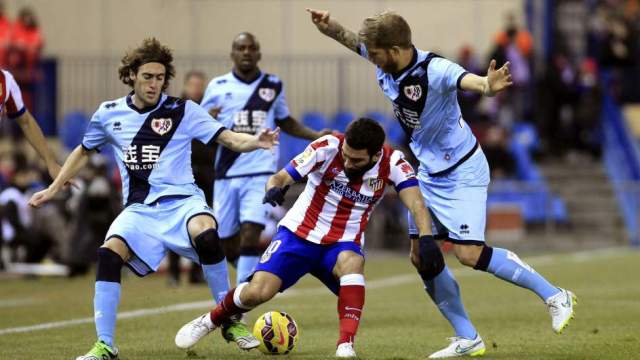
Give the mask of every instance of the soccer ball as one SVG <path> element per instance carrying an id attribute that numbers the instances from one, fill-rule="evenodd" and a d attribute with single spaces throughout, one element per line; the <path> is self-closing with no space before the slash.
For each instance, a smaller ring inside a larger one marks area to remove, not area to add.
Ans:
<path id="1" fill-rule="evenodd" d="M 261 341 L 258 348 L 262 353 L 270 355 L 279 355 L 286 354 L 293 350 L 297 342 L 299 333 L 297 325 L 293 318 L 285 312 L 270 311 L 260 316 L 257 320 L 254 326 L 253 331 L 254 336 Z"/>

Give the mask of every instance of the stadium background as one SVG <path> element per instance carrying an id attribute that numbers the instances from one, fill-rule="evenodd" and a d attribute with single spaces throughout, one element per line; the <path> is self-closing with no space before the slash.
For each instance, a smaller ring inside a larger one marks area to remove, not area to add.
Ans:
<path id="1" fill-rule="evenodd" d="M 578 294 L 591 295 L 583 306 L 591 311 L 577 326 L 578 336 L 567 344 L 544 336 L 521 349 L 517 337 L 506 336 L 528 325 L 546 327 L 547 318 L 523 318 L 504 310 L 493 324 L 501 329 L 490 335 L 509 339 L 503 358 L 530 357 L 537 341 L 548 344 L 540 358 L 569 358 L 567 351 L 582 359 L 605 353 L 615 357 L 617 345 L 626 346 L 625 358 L 637 357 L 638 287 L 631 275 L 638 272 L 636 247 L 640 244 L 640 95 L 640 8 L 637 0 L 436 0 L 274 1 L 181 0 L 91 1 L 73 0 L 5 0 L 5 16 L 13 19 L 24 6 L 34 10 L 44 42 L 36 63 L 20 86 L 31 97 L 30 108 L 62 159 L 80 141 L 87 120 L 100 102 L 125 95 L 128 90 L 117 78 L 117 65 L 125 50 L 136 45 L 145 37 L 154 36 L 175 50 L 177 74 L 168 92 L 179 96 L 186 71 L 202 70 L 209 78 L 230 71 L 230 42 L 239 31 L 250 31 L 259 38 L 263 57 L 259 67 L 282 77 L 293 116 L 315 128 L 332 127 L 340 129 L 354 117 L 368 114 L 383 123 L 393 144 L 402 148 L 405 141 L 374 79 L 374 67 L 323 35 L 310 23 L 305 7 L 327 8 L 344 25 L 354 31 L 366 15 L 390 8 L 407 18 L 417 47 L 436 52 L 483 74 L 490 56 L 505 54 L 505 33 L 510 24 L 527 36 L 516 44 L 530 74 L 525 84 L 510 95 L 486 102 L 460 93 L 466 117 L 487 153 L 493 170 L 489 202 L 488 240 L 494 244 L 504 244 L 529 256 L 559 252 L 567 255 L 543 255 L 539 270 L 557 280 L 576 285 Z M 118 211 L 118 182 L 109 159 L 97 157 L 80 177 L 82 190 L 67 194 L 49 207 L 34 212 L 26 227 L 28 235 L 39 240 L 27 245 L 45 250 L 26 260 L 24 250 L 14 259 L 4 250 L 4 271 L 0 271 L 0 358 L 29 358 L 46 353 L 52 339 L 60 340 L 53 348 L 70 357 L 63 340 L 81 333 L 79 326 L 63 325 L 64 331 L 17 328 L 90 316 L 92 277 L 89 271 L 105 225 Z M 391 195 L 376 211 L 366 241 L 376 268 L 368 277 L 405 276 L 411 272 L 407 261 L 396 258 L 407 249 L 404 211 Z M 10 122 L 2 120 L 0 144 L 1 188 L 7 188 L 23 163 L 15 158 L 26 155 L 31 192 L 49 182 L 33 153 Z M 151 358 L 176 358 L 169 339 L 174 328 L 192 315 L 179 312 L 167 320 L 164 333 L 136 319 L 118 329 L 139 328 L 157 335 L 158 352 L 143 346 L 135 358 L 145 358 L 145 351 L 156 354 Z M 514 293 L 492 280 L 483 283 L 473 277 L 461 280 L 461 285 L 489 296 L 468 307 L 484 319 L 493 313 L 488 303 L 512 306 L 499 295 Z M 424 303 L 422 318 L 437 325 L 433 335 L 446 336 L 446 328 L 419 289 L 416 275 L 398 283 L 410 309 L 412 296 Z M 155 276 L 142 291 L 133 278 L 123 292 L 134 297 L 122 306 L 133 311 L 147 305 L 150 295 L 167 287 L 161 276 Z M 332 336 L 335 326 L 310 313 L 300 317 L 308 324 L 321 323 L 320 330 L 303 326 L 303 344 L 311 354 L 325 346 L 309 338 Z M 163 307 L 182 301 L 206 300 L 206 289 L 199 287 L 168 290 L 168 297 L 151 305 Z M 370 357 L 393 355 L 382 346 L 402 339 L 374 340 L 363 323 L 364 342 L 373 346 L 364 354 Z M 367 304 L 377 328 L 387 326 L 382 297 Z M 305 147 L 304 143 L 283 135 L 281 163 Z M 295 315 L 310 310 L 292 300 L 276 302 Z M 45 344 L 27 355 L 18 350 L 33 340 Z M 50 279 L 43 274 L 79 275 L 67 282 L 65 277 Z M 617 312 L 604 312 L 608 300 L 617 305 Z M 516 317 L 515 328 L 503 324 L 511 315 Z M 90 322 L 83 321 L 83 333 L 92 333 Z M 302 282 L 301 292 L 318 284 Z M 44 305 L 43 299 L 59 308 L 56 312 Z M 520 294 L 522 303 L 533 302 L 530 296 Z M 136 338 L 122 334 L 122 343 Z M 75 294 L 68 305 L 64 294 Z M 36 275 L 38 282 L 24 281 Z M 400 355 L 415 359 L 415 353 Z M 602 338 L 590 337 L 602 331 Z"/>

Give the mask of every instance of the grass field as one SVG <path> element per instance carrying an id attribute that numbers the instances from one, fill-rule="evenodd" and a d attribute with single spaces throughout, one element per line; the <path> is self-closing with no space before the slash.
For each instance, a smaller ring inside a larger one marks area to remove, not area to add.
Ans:
<path id="1" fill-rule="evenodd" d="M 640 359 L 640 251 L 613 250 L 598 252 L 522 257 L 550 280 L 574 291 L 579 299 L 576 317 L 564 334 L 558 336 L 552 332 L 546 307 L 534 294 L 501 281 L 487 274 L 452 265 L 462 290 L 463 300 L 471 317 L 488 347 L 486 359 Z M 72 359 L 88 350 L 95 340 L 92 317 L 93 276 L 74 279 L 0 280 L 0 359 Z M 367 264 L 367 299 L 356 347 L 359 357 L 366 359 L 423 359 L 432 352 L 446 345 L 446 337 L 453 335 L 449 327 L 425 293 L 419 279 L 403 256 L 371 255 Z M 117 340 L 122 359 L 187 359 L 186 354 L 175 347 L 173 339 L 178 327 L 207 310 L 208 289 L 200 286 L 167 287 L 164 275 L 155 275 L 142 280 L 130 275 L 124 279 L 120 312 L 125 317 L 118 321 Z M 306 278 L 285 294 L 249 313 L 249 322 L 268 309 L 287 311 L 297 320 L 301 332 L 298 346 L 288 359 L 324 359 L 333 357 L 337 332 L 336 298 L 314 278 Z M 226 344 L 217 332 L 196 345 L 194 359 L 262 359 L 260 352 L 241 353 L 231 344 Z M 448 263 L 455 264 L 454 258 L 448 258 Z"/>

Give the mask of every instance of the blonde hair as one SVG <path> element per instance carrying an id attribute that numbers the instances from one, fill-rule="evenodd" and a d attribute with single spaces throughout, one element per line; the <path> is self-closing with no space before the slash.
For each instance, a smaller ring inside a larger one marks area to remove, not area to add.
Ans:
<path id="1" fill-rule="evenodd" d="M 401 48 L 409 48 L 412 46 L 411 35 L 411 30 L 407 22 L 403 17 L 392 11 L 383 11 L 364 20 L 361 28 L 358 34 L 360 41 L 364 43 L 366 47 L 387 48 L 397 46 Z"/>

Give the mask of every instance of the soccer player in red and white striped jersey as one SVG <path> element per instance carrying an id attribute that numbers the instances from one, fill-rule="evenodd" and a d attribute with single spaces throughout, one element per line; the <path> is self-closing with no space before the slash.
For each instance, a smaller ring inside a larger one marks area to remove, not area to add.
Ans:
<path id="1" fill-rule="evenodd" d="M 26 108 L 23 102 L 21 91 L 12 74 L 8 71 L 0 69 L 0 113 L 11 119 L 15 119 L 23 131 L 26 138 L 42 159 L 44 160 L 51 178 L 54 180 L 60 171 L 61 167 L 56 161 L 53 152 L 49 149 L 41 129 L 31 114 Z"/>
<path id="2" fill-rule="evenodd" d="M 229 291 L 224 300 L 210 313 L 205 314 L 182 327 L 176 336 L 176 345 L 187 349 L 231 316 L 245 312 L 271 299 L 278 291 L 282 292 L 293 285 L 305 274 L 311 274 L 319 279 L 338 296 L 338 308 L 340 320 L 340 331 L 336 353 L 336 357 L 356 357 L 353 344 L 362 313 L 364 302 L 364 231 L 372 211 L 382 198 L 387 185 L 394 186 L 404 204 L 415 217 L 421 238 L 431 236 L 431 219 L 421 197 L 414 171 L 401 152 L 384 145 L 385 134 L 380 125 L 373 120 L 362 118 L 349 125 L 345 135 L 326 135 L 313 142 L 287 166 L 269 179 L 264 201 L 273 205 L 282 204 L 286 190 L 293 183 L 307 177 L 306 188 L 280 223 L 278 231 L 257 266 L 250 282 L 241 284 Z M 412 245 L 412 257 L 417 250 L 417 240 Z"/>

